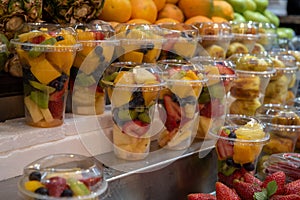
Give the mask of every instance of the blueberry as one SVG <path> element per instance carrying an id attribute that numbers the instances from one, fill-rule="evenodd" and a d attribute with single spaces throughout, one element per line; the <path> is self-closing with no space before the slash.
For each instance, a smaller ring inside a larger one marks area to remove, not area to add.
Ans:
<path id="1" fill-rule="evenodd" d="M 235 133 L 234 133 L 232 130 L 228 136 L 230 138 L 235 138 L 233 139 L 237 138 Z"/>
<path id="2" fill-rule="evenodd" d="M 40 181 L 41 179 L 41 173 L 37 171 L 32 171 L 34 172 L 31 172 L 29 176 L 29 180 L 35 180 Z"/>
<path id="3" fill-rule="evenodd" d="M 64 37 L 62 36 L 57 36 L 56 39 L 58 41 L 64 40 Z"/>
<path id="4" fill-rule="evenodd" d="M 36 188 L 35 193 L 43 195 L 49 195 L 49 193 L 48 189 L 44 187 L 41 187 L 37 189 Z"/>
<path id="5" fill-rule="evenodd" d="M 232 158 L 228 158 L 227 160 L 226 158 L 226 164 L 229 166 L 233 166 L 234 164 L 234 162 Z"/>
<path id="6" fill-rule="evenodd" d="M 65 191 L 64 189 L 61 195 L 61 197 L 72 197 L 73 195 L 73 191 L 69 189 L 65 189 Z"/>
<path id="7" fill-rule="evenodd" d="M 253 171 L 255 168 L 254 164 L 250 162 L 248 163 L 243 164 L 243 167 L 248 171 Z"/>
<path id="8" fill-rule="evenodd" d="M 54 87 L 56 90 L 61 91 L 64 87 L 65 83 L 68 79 L 68 76 L 67 75 L 63 73 L 61 76 L 55 79 L 49 83 L 49 86 Z"/>
<path id="9" fill-rule="evenodd" d="M 103 53 L 103 48 L 100 46 L 96 46 L 95 51 L 96 55 L 104 57 L 102 55 Z M 105 59 L 106 58 L 104 58 L 104 59 Z M 100 58 L 100 60 L 101 60 L 101 59 Z"/>

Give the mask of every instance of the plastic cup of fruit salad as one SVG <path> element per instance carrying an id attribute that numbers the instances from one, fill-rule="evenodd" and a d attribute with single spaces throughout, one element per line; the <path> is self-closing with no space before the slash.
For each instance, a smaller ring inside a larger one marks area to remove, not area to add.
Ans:
<path id="1" fill-rule="evenodd" d="M 269 139 L 269 134 L 264 132 L 262 124 L 254 120 L 250 120 L 245 124 L 243 123 L 240 125 L 233 123 L 230 125 L 226 125 L 219 129 L 211 130 L 209 133 L 212 137 L 216 139 L 216 144 L 215 146 L 218 157 L 217 169 L 218 175 L 218 180 L 224 183 L 229 186 L 232 186 L 233 180 L 239 173 L 243 173 L 247 171 L 254 174 L 255 172 L 258 158 L 264 145 Z"/>
<path id="2" fill-rule="evenodd" d="M 207 84 L 204 87 L 198 99 L 199 111 L 199 124 L 196 137 L 202 139 L 209 138 L 208 132 L 212 125 L 215 127 L 217 126 L 221 127 L 224 123 L 224 119 L 226 114 L 228 113 L 227 109 L 228 105 L 228 94 L 230 90 L 233 81 L 236 77 L 235 72 L 235 66 L 233 62 L 221 59 L 214 59 L 207 57 L 198 56 L 191 59 L 191 63 L 200 64 L 204 67 L 204 72 L 208 80 Z"/>
<path id="3" fill-rule="evenodd" d="M 191 25 L 186 24 L 182 23 L 168 23 L 164 24 L 159 24 L 159 27 L 162 29 L 164 40 L 162 47 L 162 49 L 160 53 L 159 60 L 173 59 L 188 60 L 195 56 L 198 48 L 199 34 L 197 28 Z"/>
<path id="4" fill-rule="evenodd" d="M 98 162 L 95 159 L 81 155 L 75 154 L 53 154 L 41 158 L 31 163 L 24 167 L 23 174 L 18 182 L 18 186 L 19 196 L 23 199 L 35 199 L 52 200 L 57 199 L 80 200 L 78 199 L 87 200 L 96 200 L 105 197 L 107 189 L 107 183 L 103 176 L 103 169 L 102 164 Z"/>
<path id="5" fill-rule="evenodd" d="M 104 71 L 110 64 L 113 58 L 115 47 L 119 43 L 112 38 L 114 31 L 112 27 L 107 23 L 101 21 L 96 23 L 82 24 L 78 24 L 74 25 L 78 37 L 78 41 L 82 44 L 83 48 L 77 53 L 71 70 L 70 79 L 70 91 L 72 102 L 72 114 L 89 115 L 98 115 L 103 113 L 105 109 L 105 98 L 104 91 L 101 85 L 100 79 Z"/>
<path id="6" fill-rule="evenodd" d="M 26 32 L 19 35 L 17 39 L 12 39 L 11 42 L 14 46 L 19 58 L 23 70 L 24 90 L 25 116 L 25 120 L 27 124 L 38 127 L 53 127 L 63 124 L 64 119 L 66 96 L 70 72 L 70 69 L 72 65 L 77 51 L 81 48 L 81 44 L 77 43 L 76 39 L 76 35 L 73 29 L 60 27 L 59 25 L 41 24 L 33 24 L 27 27 L 31 29 Z"/>
<path id="7" fill-rule="evenodd" d="M 254 116 L 256 109 L 262 105 L 265 97 L 266 88 L 270 80 L 275 73 L 275 69 L 273 67 L 273 63 L 271 59 L 264 55 L 244 54 L 236 54 L 228 59 L 231 60 L 235 63 L 236 67 L 235 71 L 237 78 L 233 81 L 232 86 L 230 90 L 229 104 L 229 114 L 240 114 L 245 115 Z"/>
<path id="8" fill-rule="evenodd" d="M 106 91 L 111 102 L 112 116 L 114 124 L 113 127 L 113 136 L 114 152 L 117 157 L 128 160 L 138 160 L 143 159 L 148 156 L 149 152 L 151 137 L 156 134 L 153 130 L 154 113 L 156 108 L 159 93 L 163 86 L 163 83 L 159 76 L 159 69 L 157 65 L 148 63 L 140 64 L 128 62 L 118 62 L 112 64 L 106 71 L 103 77 L 102 81 L 106 86 Z"/>
<path id="9" fill-rule="evenodd" d="M 156 25 L 142 24 L 132 24 L 120 23 L 115 28 L 115 35 L 116 39 L 120 40 L 120 46 L 116 48 L 116 55 L 117 61 L 122 62 L 148 63 L 155 63 L 159 57 L 162 48 L 163 40 L 162 32 L 160 28 Z"/>
<path id="10" fill-rule="evenodd" d="M 255 116 L 264 124 L 266 133 L 267 131 L 270 135 L 270 139 L 263 148 L 263 152 L 265 155 L 269 155 L 277 153 L 294 152 L 297 140 L 300 135 L 300 121 L 299 110 L 292 106 L 286 106 L 278 104 L 266 104 L 260 107 L 256 112 Z"/>
<path id="11" fill-rule="evenodd" d="M 258 38 L 257 43 L 263 46 L 263 50 L 265 51 L 269 51 L 276 45 L 277 39 L 276 29 L 277 29 L 275 25 L 271 23 L 263 22 L 258 22 L 259 36 L 259 40 Z"/>
<path id="12" fill-rule="evenodd" d="M 165 126 L 165 127 L 158 137 L 158 142 L 160 147 L 172 150 L 183 150 L 188 148 L 191 144 L 195 136 L 198 125 L 199 114 L 198 105 L 198 98 L 207 79 L 204 77 L 202 68 L 198 65 L 179 60 L 163 60 L 158 62 L 158 63 L 162 70 L 162 77 L 166 83 L 166 87 L 160 92 L 159 101 L 159 109 L 160 117 Z"/>
<path id="13" fill-rule="evenodd" d="M 205 51 L 201 51 L 197 52 L 198 57 L 199 56 L 205 56 L 205 54 L 213 58 L 223 58 L 223 60 L 226 56 L 226 53 L 230 43 L 233 37 L 230 24 L 222 22 L 223 23 L 209 22 L 198 22 L 192 25 L 194 25 L 198 29 L 201 40 L 199 40 L 199 44 L 203 47 Z"/>

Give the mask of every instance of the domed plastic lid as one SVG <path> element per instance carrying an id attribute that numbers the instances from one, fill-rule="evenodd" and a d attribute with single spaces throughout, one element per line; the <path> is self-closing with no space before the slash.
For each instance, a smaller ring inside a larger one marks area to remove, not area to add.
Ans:
<path id="1" fill-rule="evenodd" d="M 199 31 L 199 35 L 204 39 L 215 39 L 213 38 L 220 39 L 229 39 L 229 40 L 233 38 L 232 31 L 230 24 L 228 23 L 222 22 L 224 23 L 206 22 L 198 22 L 194 24 L 193 24 L 198 30 Z"/>
<path id="2" fill-rule="evenodd" d="M 103 177 L 103 170 L 102 165 L 92 158 L 81 155 L 71 154 L 54 154 L 39 159 L 31 163 L 24 168 L 24 173 L 18 184 L 18 186 L 20 193 L 23 197 L 29 197 L 37 199 L 64 199 L 73 200 L 94 198 L 103 195 L 107 188 L 107 183 Z"/>

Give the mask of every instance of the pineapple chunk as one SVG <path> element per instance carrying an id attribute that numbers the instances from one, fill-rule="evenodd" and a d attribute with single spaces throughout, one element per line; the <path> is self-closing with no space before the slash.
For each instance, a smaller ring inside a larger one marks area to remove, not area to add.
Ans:
<path id="1" fill-rule="evenodd" d="M 28 96 L 24 98 L 24 102 L 26 107 L 27 108 L 34 123 L 36 123 L 40 121 L 44 118 L 42 113 L 37 104 L 34 103 L 30 98 L 30 96 Z"/>
<path id="2" fill-rule="evenodd" d="M 43 118 L 44 118 L 46 122 L 52 122 L 54 119 L 49 109 L 47 107 L 46 109 L 40 108 L 41 114 L 42 112 Z"/>

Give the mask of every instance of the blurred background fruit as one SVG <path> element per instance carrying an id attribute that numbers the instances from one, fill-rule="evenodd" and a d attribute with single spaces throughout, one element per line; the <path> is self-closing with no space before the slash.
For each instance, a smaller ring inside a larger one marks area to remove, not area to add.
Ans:
<path id="1" fill-rule="evenodd" d="M 209 17 L 212 15 L 213 9 L 213 1 L 211 0 L 179 0 L 178 5 L 178 7 L 182 10 L 184 14 L 187 19 L 194 16 L 201 15 Z"/>
<path id="2" fill-rule="evenodd" d="M 136 0 L 130 0 L 132 9 L 131 12 L 131 19 L 136 19 L 136 18 L 140 19 L 144 19 L 152 23 L 153 23 L 156 21 L 157 15 L 157 9 L 155 4 L 153 0 L 142 0 L 144 1 Z"/>
<path id="3" fill-rule="evenodd" d="M 125 22 L 129 20 L 131 16 L 131 9 L 132 11 L 130 0 L 105 0 L 105 1 L 102 12 L 101 13 L 99 17 L 99 19 L 106 21 L 111 21 L 122 22 L 120 23 Z"/>
<path id="4" fill-rule="evenodd" d="M 185 17 L 182 11 L 179 7 L 174 4 L 166 3 L 163 8 L 158 13 L 157 19 L 166 18 L 171 18 L 176 20 L 180 22 L 184 22 Z"/>

